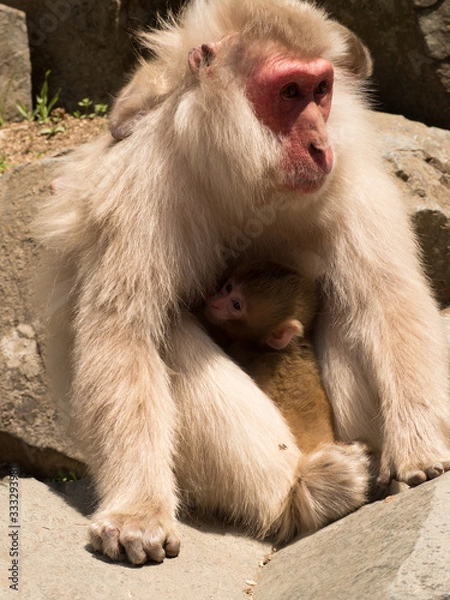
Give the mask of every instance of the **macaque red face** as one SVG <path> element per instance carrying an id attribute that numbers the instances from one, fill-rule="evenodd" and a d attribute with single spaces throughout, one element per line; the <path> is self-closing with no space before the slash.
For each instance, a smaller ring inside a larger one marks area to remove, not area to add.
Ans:
<path id="1" fill-rule="evenodd" d="M 326 125 L 331 110 L 334 73 L 331 63 L 321 57 L 308 60 L 295 59 L 283 54 L 278 54 L 259 62 L 250 75 L 247 87 L 247 96 L 253 105 L 256 116 L 283 140 L 284 160 L 284 169 L 287 187 L 306 193 L 312 193 L 320 188 L 333 166 L 333 154 L 329 141 Z"/>
<path id="2" fill-rule="evenodd" d="M 229 55 L 235 63 L 240 62 L 244 75 L 246 95 L 258 120 L 271 130 L 280 141 L 282 148 L 281 181 L 284 186 L 302 193 L 312 193 L 320 189 L 333 167 L 334 157 L 327 131 L 327 122 L 331 111 L 334 76 L 334 69 L 330 62 L 321 57 L 309 58 L 294 57 L 280 46 L 260 47 L 249 49 L 242 45 L 238 35 L 230 35 L 218 42 L 205 44 L 193 49 L 189 55 L 189 66 L 192 73 L 198 77 L 214 77 L 220 69 L 220 62 Z"/>
<path id="3" fill-rule="evenodd" d="M 218 42 L 203 44 L 192 50 L 189 55 L 189 68 L 196 77 L 214 77 L 220 69 L 220 61 L 230 55 L 235 63 L 241 63 L 246 95 L 258 120 L 271 130 L 279 140 L 282 146 L 281 183 L 288 188 L 305 194 L 315 192 L 322 186 L 333 167 L 334 158 L 327 131 L 327 122 L 330 114 L 333 94 L 334 70 L 330 62 L 321 57 L 309 58 L 295 57 L 280 46 L 261 47 L 247 49 L 236 34 L 224 38 Z"/>

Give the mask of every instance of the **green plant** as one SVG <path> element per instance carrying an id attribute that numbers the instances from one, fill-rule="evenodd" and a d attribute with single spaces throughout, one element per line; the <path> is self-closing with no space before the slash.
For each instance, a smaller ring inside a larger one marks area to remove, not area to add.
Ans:
<path id="1" fill-rule="evenodd" d="M 16 106 L 18 111 L 22 117 L 26 120 L 31 121 L 33 121 L 36 115 L 35 111 L 29 111 L 25 104 L 17 104 Z"/>
<path id="2" fill-rule="evenodd" d="M 36 120 L 41 124 L 48 122 L 50 118 L 52 110 L 59 99 L 61 88 L 59 88 L 52 98 L 49 98 L 48 91 L 48 79 L 51 71 L 47 70 L 45 74 L 44 81 L 40 93 L 36 95 L 36 105 L 33 110 L 29 111 L 25 105 L 17 105 L 17 108 L 20 114 L 26 119 L 30 121 Z"/>
<path id="3" fill-rule="evenodd" d="M 11 163 L 6 162 L 6 154 L 2 154 L 0 157 L 0 174 L 2 174 L 9 168 L 13 166 Z"/>
<path id="4" fill-rule="evenodd" d="M 108 105 L 106 104 L 99 103 L 94 105 L 94 112 L 96 116 L 102 117 L 106 117 L 106 116 L 108 109 Z"/>
<path id="5" fill-rule="evenodd" d="M 67 472 L 67 471 L 63 469 L 59 469 L 57 473 L 52 479 L 53 482 L 64 482 L 73 481 L 75 482 L 79 480 L 79 478 L 75 472 L 71 471 Z"/>
<path id="6" fill-rule="evenodd" d="M 78 106 L 83 110 L 76 110 L 73 114 L 76 118 L 85 119 L 87 118 L 92 119 L 98 116 L 101 117 L 105 116 L 108 108 L 107 104 L 95 104 L 89 98 L 85 98 L 79 102 L 78 101 Z M 90 107 L 94 104 L 93 109 Z"/>
<path id="7" fill-rule="evenodd" d="M 56 124 L 52 127 L 48 127 L 44 128 L 39 131 L 39 135 L 44 135 L 48 137 L 48 138 L 52 137 L 58 133 L 65 133 L 67 128 L 63 125 L 58 125 Z"/>

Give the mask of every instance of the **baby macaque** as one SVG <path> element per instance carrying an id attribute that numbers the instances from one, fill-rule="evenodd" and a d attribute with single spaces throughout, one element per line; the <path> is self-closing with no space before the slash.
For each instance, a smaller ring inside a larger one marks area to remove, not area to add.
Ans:
<path id="1" fill-rule="evenodd" d="M 243 264 L 237 267 L 217 295 L 207 298 L 204 314 L 208 331 L 255 381 L 264 392 L 276 403 L 294 434 L 297 444 L 302 451 L 309 452 L 321 444 L 335 441 L 331 407 L 321 382 L 313 348 L 308 334 L 317 310 L 317 293 L 313 282 L 301 276 L 292 268 L 270 261 L 257 261 Z"/>

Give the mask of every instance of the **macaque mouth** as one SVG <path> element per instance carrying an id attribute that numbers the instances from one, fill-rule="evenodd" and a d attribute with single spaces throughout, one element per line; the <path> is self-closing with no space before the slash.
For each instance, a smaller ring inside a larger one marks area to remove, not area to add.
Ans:
<path id="1" fill-rule="evenodd" d="M 288 177 L 286 183 L 288 189 L 299 192 L 303 194 L 313 193 L 319 191 L 321 187 L 325 184 L 326 178 L 325 174 L 323 176 L 314 178 L 309 180 L 304 178 L 300 179 L 300 180 L 294 177 Z"/>
<path id="2" fill-rule="evenodd" d="M 285 164 L 283 180 L 288 189 L 304 193 L 312 193 L 318 191 L 325 183 L 334 166 L 334 157 L 331 148 L 327 148 L 325 152 L 312 147 L 310 147 L 309 152 L 310 159 L 307 164 L 300 162 L 292 164 L 288 159 Z"/>

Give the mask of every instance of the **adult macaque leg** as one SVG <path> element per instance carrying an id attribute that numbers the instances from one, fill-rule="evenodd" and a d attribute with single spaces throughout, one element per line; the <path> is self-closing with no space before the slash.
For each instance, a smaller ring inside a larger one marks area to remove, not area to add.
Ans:
<path id="1" fill-rule="evenodd" d="M 113 316 L 91 310 L 85 311 L 78 318 L 78 332 L 75 343 L 75 363 L 77 367 L 73 384 L 74 403 L 77 410 L 77 418 L 85 444 L 100 501 L 100 507 L 90 528 L 90 540 L 94 548 L 115 559 L 123 558 L 125 554 L 132 563 L 140 564 L 149 559 L 160 561 L 166 556 L 177 556 L 180 544 L 175 525 L 177 502 L 173 472 L 173 436 L 176 414 L 169 387 L 165 366 L 147 334 L 121 329 Z"/>
<path id="2" fill-rule="evenodd" d="M 351 352 L 338 340 L 339 333 L 336 329 L 332 332 L 322 324 L 323 343 L 320 353 L 323 375 L 327 390 L 333 400 L 333 406 L 336 414 L 337 436 L 342 440 L 362 439 L 372 447 L 383 452 L 378 480 L 381 487 L 386 486 L 393 477 L 412 486 L 437 476 L 450 469 L 450 461 L 446 460 L 448 452 L 439 417 L 436 411 L 444 398 L 434 404 L 431 400 L 417 405 L 408 401 L 414 379 L 411 372 L 410 385 L 395 387 L 399 372 L 405 375 L 407 366 L 403 363 L 396 366 L 396 360 L 390 360 L 388 364 L 382 360 L 382 354 L 372 354 L 373 365 L 371 370 L 382 383 L 382 389 L 386 390 L 382 404 L 382 409 L 373 402 L 373 390 L 377 383 L 373 377 L 366 379 L 367 365 L 362 362 L 357 350 Z M 394 340 L 397 334 L 389 327 L 389 339 Z M 436 369 L 430 372 L 431 377 L 436 373 Z M 421 427 L 422 420 L 426 425 Z M 397 343 L 401 343 L 399 336 Z"/>
<path id="3" fill-rule="evenodd" d="M 448 421 L 449 417 L 447 349 L 441 322 L 433 300 L 418 269 L 413 242 L 405 223 L 398 215 L 395 221 L 395 229 L 384 215 L 370 222 L 373 247 L 367 241 L 365 258 L 355 251 L 340 262 L 336 261 L 333 282 L 327 289 L 332 299 L 336 291 L 335 282 L 340 282 L 341 289 L 347 292 L 345 314 L 340 314 L 339 303 L 323 311 L 318 326 L 318 351 L 322 366 L 322 375 L 335 412 L 338 437 L 345 441 L 360 439 L 381 452 L 381 481 L 393 477 L 410 485 L 416 485 L 450 470 Z M 383 257 L 390 247 L 379 244 L 382 230 L 395 242 L 398 253 Z M 377 254 L 385 259 L 386 265 L 373 259 Z M 346 263 L 352 264 L 351 272 L 343 267 Z M 349 295 L 351 280 L 355 293 Z M 371 268 L 371 278 L 363 277 Z"/>
<path id="4" fill-rule="evenodd" d="M 244 522 L 258 535 L 265 536 L 270 532 L 282 509 L 282 505 L 294 480 L 294 474 L 300 454 L 287 424 L 274 404 L 238 366 L 229 359 L 199 326 L 192 316 L 186 315 L 182 324 L 174 329 L 167 361 L 172 371 L 173 395 L 179 409 L 179 436 L 176 471 L 181 489 L 203 510 L 215 510 Z"/>
<path id="5" fill-rule="evenodd" d="M 309 532 L 357 508 L 366 501 L 369 483 L 368 458 L 364 448 L 357 444 L 345 445 L 330 444 L 310 455 L 301 454 L 287 425 L 273 402 L 256 386 L 254 382 L 223 353 L 199 327 L 192 317 L 186 316 L 182 324 L 174 330 L 170 349 L 167 360 L 172 370 L 173 392 L 179 408 L 180 428 L 176 470 L 181 489 L 202 509 L 209 512 L 216 511 L 244 524 L 261 537 L 272 534 L 285 542 L 296 534 Z"/>

